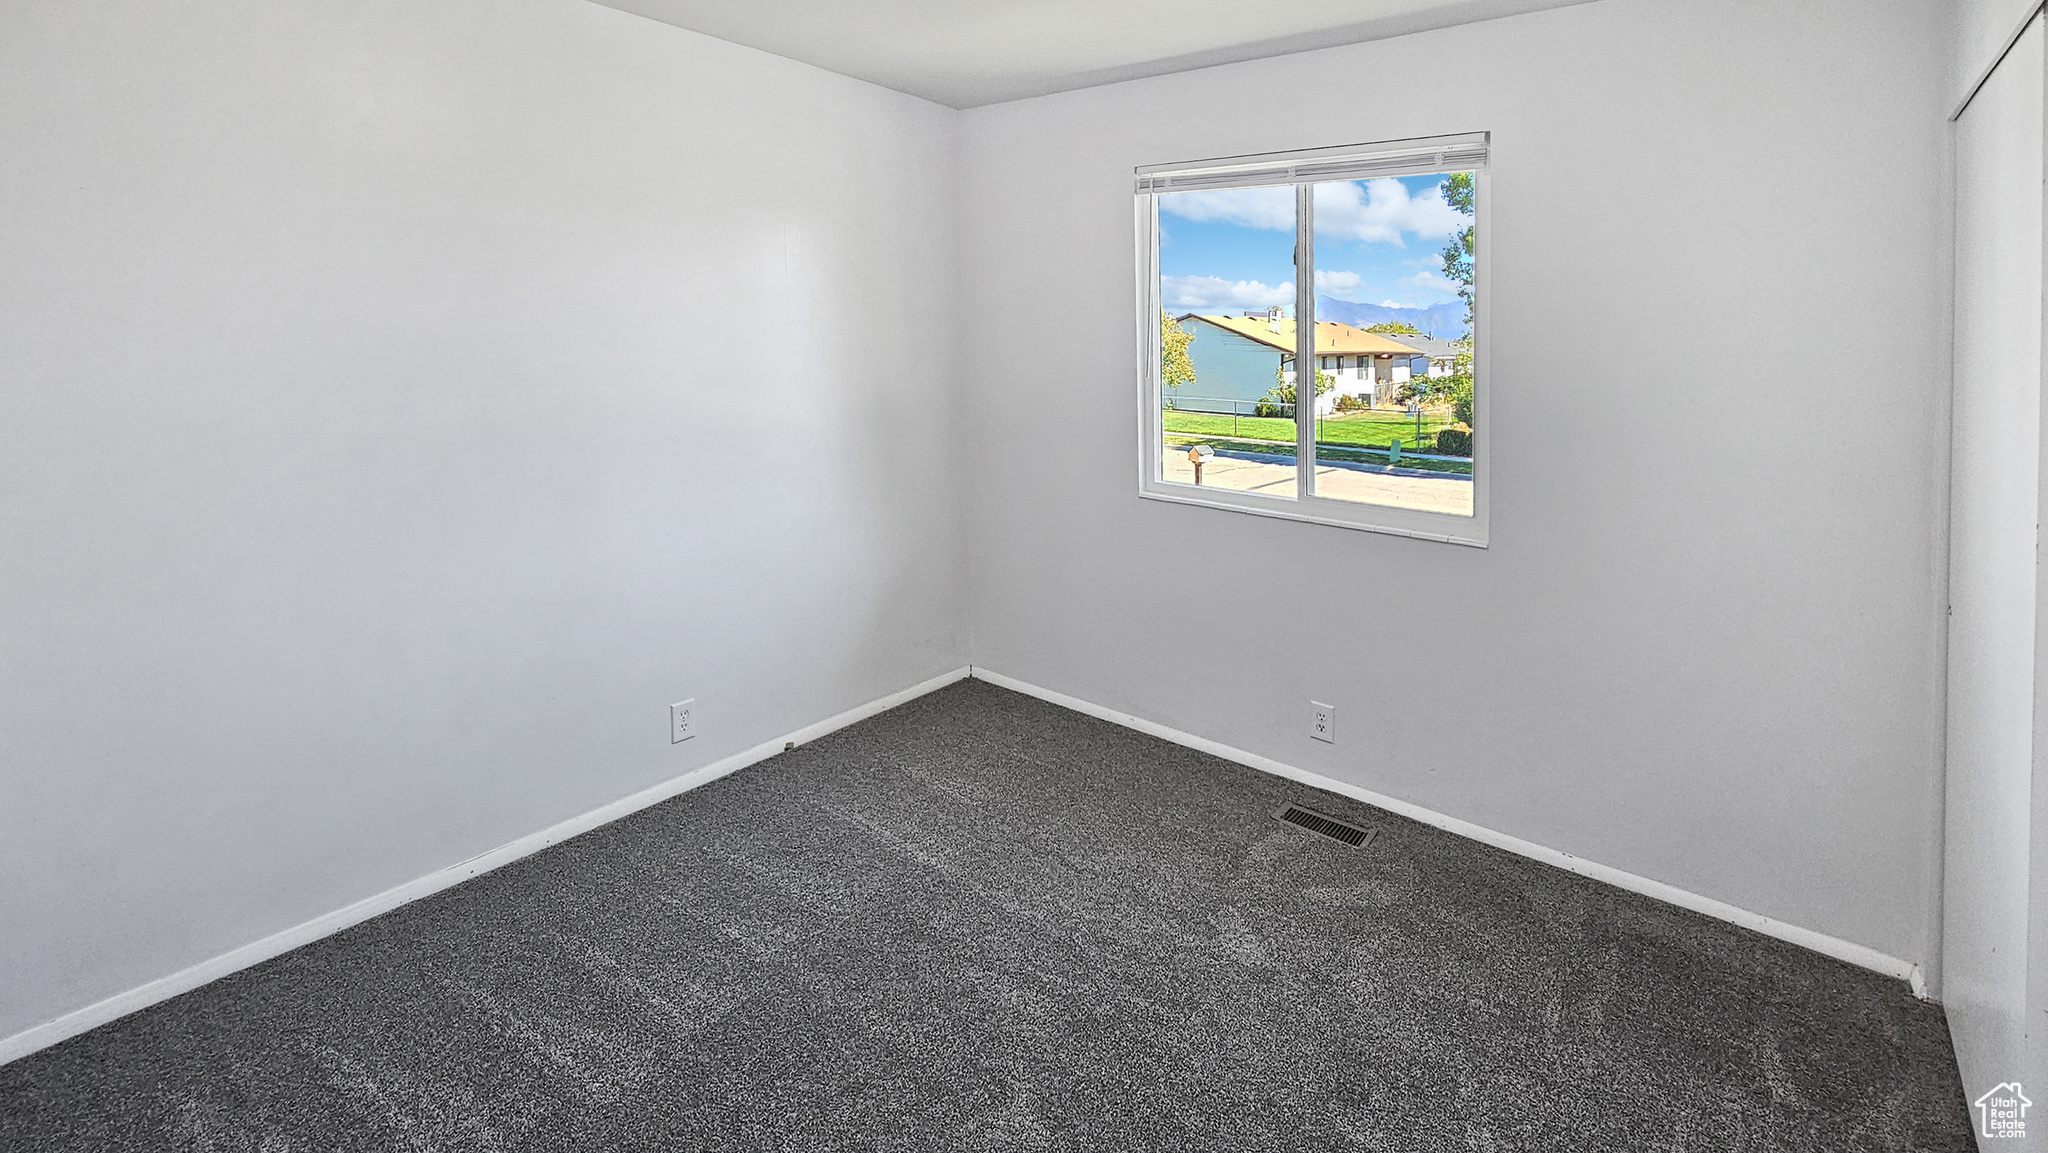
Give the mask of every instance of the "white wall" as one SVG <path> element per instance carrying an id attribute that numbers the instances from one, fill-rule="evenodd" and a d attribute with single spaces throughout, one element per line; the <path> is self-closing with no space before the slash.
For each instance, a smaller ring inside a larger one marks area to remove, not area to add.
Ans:
<path id="1" fill-rule="evenodd" d="M 1953 34 L 1950 39 L 1949 112 L 1953 110 L 1986 74 L 1993 64 L 2008 47 L 2024 22 L 2039 8 L 2041 0 L 1948 0 L 1952 10 Z"/>
<path id="2" fill-rule="evenodd" d="M 0 743 L 0 1038 L 964 662 L 975 663 L 1911 960 L 1937 961 L 1947 282 L 1946 109 L 1971 73 L 1970 44 L 2008 36 L 2024 0 L 1965 2 L 1960 33 L 1929 6 L 1622 1 L 981 109 L 966 115 L 575 0 L 321 4 L 20 1 L 0 15 Z M 1140 163 L 1479 128 L 1496 132 L 1495 544 L 1484 552 L 1137 500 L 1128 175 Z M 1358 599 L 1311 622 L 1272 609 L 1304 572 Z M 2043 936 L 2048 788 L 2033 789 L 2031 934 Z M 964 316 L 1007 353 L 957 378 L 951 328 Z M 704 736 L 671 748 L 664 704 L 696 695 Z M 1340 705 L 1338 747 L 1305 738 L 1309 697 Z M 1422 60 L 1459 62 L 1459 82 L 1387 84 Z M 1730 375 L 1711 354 L 1739 336 L 1743 363 L 1801 367 Z M 1304 73 L 1318 86 L 1304 110 L 1276 98 Z M 1215 598 L 1243 610 L 1196 619 L 1172 607 Z M 954 169 L 964 132 L 967 219 L 956 220 Z"/>
<path id="3" fill-rule="evenodd" d="M 1945 892 L 1943 993 L 1970 1097 L 2013 1076 L 2024 1030 L 2028 870 L 2035 664 L 2036 555 L 2041 443 L 2042 37 L 2038 21 L 1957 121 L 1956 291 Z"/>
<path id="4" fill-rule="evenodd" d="M 1967 1100 L 2011 1079 L 2034 1087 L 2048 1068 L 2027 1055 L 2030 1015 L 2040 1021 L 2043 957 L 2036 843 L 2047 831 L 2035 785 L 2048 743 L 2042 740 L 2040 599 L 2048 593 L 2038 558 L 2042 471 L 2044 30 L 2037 18 L 1979 91 L 1956 123 L 1954 418 L 1942 992 Z M 1987 63 L 2004 45 L 1979 46 Z M 1978 25 L 1984 11 L 2001 5 L 1974 5 Z"/>
<path id="5" fill-rule="evenodd" d="M 975 110 L 965 114 L 965 305 L 1003 356 L 972 377 L 974 663 L 1002 673 L 1904 958 L 1931 961 L 1938 917 L 1941 602 L 1948 336 L 1945 75 L 1946 12 L 1909 0 L 1850 5 L 1610 0 L 1558 11 Z M 1482 129 L 1494 135 L 1493 546 L 1485 551 L 1138 499 L 1130 170 L 1141 164 Z M 1327 748 L 1306 735 L 1310 698 L 1338 706 L 1340 743 Z M 1305 576 L 1335 590 L 1314 620 L 1284 610 Z M 1733 345 L 1755 371 L 1729 372 L 1715 351 Z"/>
<path id="6" fill-rule="evenodd" d="M 0 1038 L 964 663 L 963 547 L 953 434 L 954 112 L 578 0 L 12 2 L 0 12 L 0 724 Z M 671 747 L 666 704 L 695 695 L 703 735 Z"/>

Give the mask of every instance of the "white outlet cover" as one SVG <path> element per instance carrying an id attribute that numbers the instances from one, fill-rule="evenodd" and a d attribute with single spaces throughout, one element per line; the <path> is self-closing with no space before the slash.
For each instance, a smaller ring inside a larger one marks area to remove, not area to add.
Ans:
<path id="1" fill-rule="evenodd" d="M 678 743 L 696 736 L 694 724 L 694 698 L 671 705 L 671 719 L 672 743 Z"/>
<path id="2" fill-rule="evenodd" d="M 1310 736 L 1315 739 L 1335 744 L 1335 710 L 1333 706 L 1319 702 L 1311 701 Z"/>

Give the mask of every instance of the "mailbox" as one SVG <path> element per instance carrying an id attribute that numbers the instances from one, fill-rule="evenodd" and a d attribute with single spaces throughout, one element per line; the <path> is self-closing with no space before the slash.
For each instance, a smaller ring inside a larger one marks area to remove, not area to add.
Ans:
<path id="1" fill-rule="evenodd" d="M 1188 458 L 1193 465 L 1194 473 L 1194 483 L 1198 486 L 1202 484 L 1202 473 L 1203 465 L 1214 457 L 1214 450 L 1206 444 L 1198 444 L 1191 447 L 1188 452 Z"/>

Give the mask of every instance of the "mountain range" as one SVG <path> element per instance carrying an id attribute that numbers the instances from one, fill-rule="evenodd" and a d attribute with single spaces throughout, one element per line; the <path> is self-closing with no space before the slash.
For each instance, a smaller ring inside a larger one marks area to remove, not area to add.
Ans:
<path id="1" fill-rule="evenodd" d="M 1319 294 L 1316 300 L 1316 320 L 1332 321 L 1362 328 L 1372 325 L 1393 322 L 1406 322 L 1423 333 L 1447 340 L 1461 339 L 1466 333 L 1466 305 L 1460 300 L 1424 308 L 1377 305 L 1342 300 Z"/>

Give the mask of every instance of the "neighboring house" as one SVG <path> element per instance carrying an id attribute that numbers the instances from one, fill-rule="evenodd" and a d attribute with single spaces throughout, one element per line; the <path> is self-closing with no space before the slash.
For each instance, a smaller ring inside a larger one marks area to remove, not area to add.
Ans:
<path id="1" fill-rule="evenodd" d="M 1167 391 L 1166 401 L 1178 410 L 1251 413 L 1256 402 L 1276 386 L 1276 370 L 1287 383 L 1293 383 L 1296 323 L 1271 312 L 1234 317 L 1188 314 L 1177 319 L 1183 329 L 1195 335 L 1187 351 L 1196 374 L 1194 382 Z M 1428 357 L 1416 347 L 1344 324 L 1328 322 L 1316 324 L 1316 352 L 1320 371 L 1334 380 L 1334 389 L 1317 400 L 1318 413 L 1332 412 L 1338 397 L 1351 394 L 1377 406 L 1390 403 L 1394 389 L 1418 371 L 1427 371 Z"/>
<path id="2" fill-rule="evenodd" d="M 1415 368 L 1416 373 L 1424 373 L 1433 378 L 1454 374 L 1456 358 L 1467 349 L 1465 345 L 1425 336 L 1405 335 L 1391 335 L 1390 339 L 1414 348 L 1421 352 L 1426 359 L 1419 360 Z"/>

